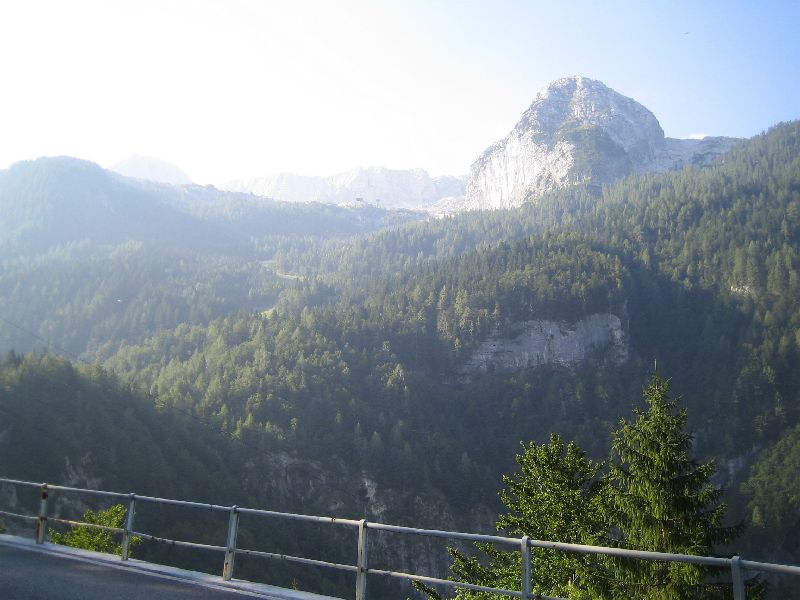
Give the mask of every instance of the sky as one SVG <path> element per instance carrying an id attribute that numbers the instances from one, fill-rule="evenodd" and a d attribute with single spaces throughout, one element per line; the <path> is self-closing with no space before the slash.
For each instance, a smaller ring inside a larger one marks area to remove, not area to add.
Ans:
<path id="1" fill-rule="evenodd" d="M 221 184 L 229 180 L 287 172 L 309 175 L 329 175 L 358 167 L 423 168 L 435 175 L 461 175 L 485 148 L 509 132 L 540 89 L 561 76 L 580 75 L 596 79 L 650 108 L 671 138 L 707 135 L 752 136 L 783 120 L 800 119 L 800 1 L 665 2 L 460 0 L 104 0 L 0 1 L 0 167 L 40 156 L 71 155 L 109 166 L 132 155 L 157 157 L 181 167 L 195 182 Z"/>

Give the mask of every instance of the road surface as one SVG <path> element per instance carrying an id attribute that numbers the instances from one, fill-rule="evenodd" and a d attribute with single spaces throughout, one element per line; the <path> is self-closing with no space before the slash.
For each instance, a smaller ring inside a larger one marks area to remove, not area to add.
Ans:
<path id="1" fill-rule="evenodd" d="M 118 557 L 47 544 L 36 546 L 33 540 L 0 534 L 0 597 L 4 600 L 122 600 L 237 600 L 251 598 L 274 600 L 330 600 L 321 596 L 240 581 L 223 582 L 220 577 L 162 566 L 135 560 L 122 562 Z"/>

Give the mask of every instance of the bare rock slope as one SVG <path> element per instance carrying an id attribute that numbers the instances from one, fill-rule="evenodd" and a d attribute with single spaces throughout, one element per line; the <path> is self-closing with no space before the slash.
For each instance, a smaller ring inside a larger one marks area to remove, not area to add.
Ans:
<path id="1" fill-rule="evenodd" d="M 590 352 L 601 350 L 615 363 L 624 363 L 628 357 L 628 344 L 621 319 L 617 315 L 606 313 L 590 315 L 574 323 L 560 322 L 545 320 L 533 320 L 512 324 L 505 333 L 496 332 L 483 341 L 462 369 L 462 373 L 469 374 L 495 369 L 499 371 L 533 367 L 548 364 L 571 365 L 582 362 Z"/>
<path id="2" fill-rule="evenodd" d="M 579 183 L 605 184 L 634 173 L 680 168 L 688 164 L 707 164 L 729 149 L 736 140 L 731 138 L 707 138 L 703 140 L 681 140 L 666 138 L 657 118 L 646 108 L 637 102 L 614 91 L 599 81 L 577 76 L 557 80 L 541 90 L 515 127 L 506 137 L 489 147 L 472 165 L 468 176 L 464 206 L 467 210 L 508 208 L 518 206 L 531 197 L 539 196 L 551 190 Z"/>

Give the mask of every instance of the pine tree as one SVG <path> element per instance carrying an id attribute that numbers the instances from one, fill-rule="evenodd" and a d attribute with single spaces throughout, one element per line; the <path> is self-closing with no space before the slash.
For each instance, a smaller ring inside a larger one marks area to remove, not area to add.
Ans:
<path id="1" fill-rule="evenodd" d="M 603 500 L 604 480 L 597 475 L 603 466 L 587 458 L 585 453 L 573 441 L 566 445 L 559 435 L 551 435 L 548 443 L 523 445 L 523 452 L 515 457 L 520 471 L 502 479 L 506 487 L 500 494 L 501 500 L 509 512 L 498 517 L 497 528 L 512 536 L 528 536 L 534 539 L 579 543 L 596 543 L 605 531 Z M 534 589 L 537 593 L 575 598 L 597 598 L 596 557 L 543 549 L 533 549 L 531 570 Z M 454 580 L 504 589 L 520 589 L 520 553 L 496 548 L 492 545 L 478 543 L 477 547 L 488 560 L 488 567 L 476 558 L 450 548 L 454 561 L 451 568 Z M 500 597 L 494 594 L 459 589 L 455 598 L 479 600 Z M 426 586 L 418 585 L 431 598 L 441 598 Z"/>
<path id="2" fill-rule="evenodd" d="M 633 422 L 622 420 L 620 429 L 613 433 L 612 453 L 607 474 L 598 477 L 604 466 L 588 459 L 573 441 L 566 446 L 559 436 L 552 435 L 548 444 L 529 444 L 516 459 L 521 470 L 511 476 L 504 476 L 501 499 L 509 512 L 500 516 L 497 526 L 509 535 L 564 542 L 614 546 L 631 549 L 695 555 L 711 555 L 715 544 L 730 542 L 739 528 L 722 526 L 726 505 L 719 503 L 721 491 L 709 482 L 715 470 L 714 463 L 699 464 L 691 457 L 692 435 L 686 432 L 687 414 L 669 394 L 669 383 L 655 374 L 644 391 L 647 410 L 636 410 Z M 681 563 L 657 562 L 565 553 L 535 548 L 531 568 L 533 588 L 536 593 L 573 599 L 598 598 L 661 600 L 725 597 L 724 585 L 711 582 L 702 567 Z M 489 544 L 476 544 L 486 561 L 451 549 L 454 560 L 451 571 L 456 581 L 512 590 L 520 588 L 520 553 L 504 551 Z M 475 600 L 496 599 L 498 595 L 460 589 L 455 598 Z M 423 585 L 415 585 L 432 599 L 442 598 L 435 591 Z"/>
<path id="3" fill-rule="evenodd" d="M 713 463 L 698 464 L 691 456 L 692 436 L 685 431 L 687 414 L 669 394 L 670 384 L 655 373 L 644 391 L 647 411 L 636 410 L 634 422 L 621 421 L 621 428 L 613 434 L 612 452 L 607 479 L 609 487 L 609 521 L 616 546 L 633 549 L 709 556 L 715 544 L 728 542 L 735 536 L 738 528 L 721 525 L 727 507 L 719 502 L 721 491 L 709 482 L 716 468 Z M 696 597 L 705 569 L 695 565 L 645 561 L 615 560 L 610 562 L 614 597 L 671 600 Z"/>
<path id="4" fill-rule="evenodd" d="M 560 436 L 552 434 L 548 443 L 540 445 L 531 442 L 516 459 L 521 470 L 511 476 L 503 476 L 503 482 L 506 487 L 500 494 L 501 500 L 509 512 L 500 516 L 497 528 L 515 536 L 528 536 L 534 539 L 590 544 L 597 543 L 605 531 L 604 496 L 605 482 L 597 477 L 604 465 L 590 460 L 575 442 L 565 444 Z M 594 557 L 534 548 L 532 575 L 535 590 L 540 593 L 575 598 L 583 597 L 583 592 L 597 587 L 592 574 Z"/>

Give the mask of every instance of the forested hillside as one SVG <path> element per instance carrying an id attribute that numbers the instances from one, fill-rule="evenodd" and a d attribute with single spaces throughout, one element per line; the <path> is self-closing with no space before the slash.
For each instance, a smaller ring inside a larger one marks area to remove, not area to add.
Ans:
<path id="1" fill-rule="evenodd" d="M 303 502 L 303 492 L 259 483 L 265 477 L 272 485 L 281 475 L 275 464 L 257 457 L 260 449 L 218 433 L 183 411 L 157 407 L 152 397 L 98 366 L 76 366 L 61 358 L 50 354 L 21 356 L 11 353 L 0 363 L 0 474 L 7 477 L 81 487 L 231 505 L 293 509 Z M 180 510 L 139 502 L 136 511 L 137 530 L 164 537 L 218 545 L 224 543 L 228 516 L 188 509 Z M 311 546 L 289 526 L 263 521 L 243 524 L 239 535 L 240 547 L 259 548 L 296 554 L 325 552 L 339 561 L 349 538 L 325 535 Z M 304 575 L 304 585 L 333 594 L 342 580 L 329 580 L 290 565 L 264 561 L 248 564 L 238 563 L 239 577 L 287 586 Z M 216 553 L 183 552 L 165 544 L 145 542 L 135 550 L 137 558 L 219 573 L 221 563 Z M 55 516 L 78 520 L 86 509 L 103 510 L 112 505 L 109 499 L 64 492 L 50 492 L 50 509 Z M 0 500 L 3 510 L 33 514 L 38 513 L 38 489 L 0 484 Z M 31 524 L 14 518 L 4 518 L 0 522 L 8 532 L 30 536 Z M 312 505 L 311 512 L 326 512 L 320 504 Z M 257 476 L 250 461 L 260 462 Z M 65 527 L 51 523 L 50 528 L 63 531 Z M 304 475 L 313 474 L 313 468 L 306 467 Z"/>
<path id="2" fill-rule="evenodd" d="M 84 354 L 92 360 L 102 359 L 121 344 L 140 341 L 162 329 L 172 328 L 182 323 L 200 324 L 240 310 L 261 311 L 271 308 L 281 291 L 291 282 L 281 278 L 268 266 L 255 261 L 242 261 L 227 257 L 202 257 L 186 251 L 166 251 L 131 242 L 102 255 L 79 256 L 57 254 L 33 260 L 9 261 L 0 276 L 0 345 L 22 351 L 43 348 L 76 356 Z"/>
<path id="3" fill-rule="evenodd" d="M 736 512 L 751 525 L 739 549 L 756 559 L 800 562 L 798 549 L 783 532 L 798 528 L 793 484 L 800 402 L 800 123 L 790 122 L 739 145 L 712 166 L 629 178 L 601 190 L 578 187 L 553 193 L 517 209 L 386 226 L 394 217 L 381 213 L 356 237 L 342 225 L 334 234 L 250 232 L 246 254 L 189 250 L 156 253 L 148 245 L 129 244 L 108 254 L 7 258 L 0 280 L 3 315 L 20 326 L 10 342 L 24 347 L 25 330 L 61 347 L 96 358 L 161 411 L 181 413 L 253 459 L 245 472 L 250 479 L 269 472 L 276 455 L 304 464 L 313 473 L 343 473 L 338 483 L 316 474 L 314 497 L 346 497 L 339 509 L 363 510 L 368 518 L 425 525 L 489 528 L 493 521 L 480 516 L 496 510 L 500 474 L 510 472 L 520 441 L 544 441 L 553 433 L 578 441 L 594 458 L 603 459 L 616 423 L 641 402 L 641 390 L 655 361 L 684 399 L 698 457 L 718 460 L 718 478 Z M 467 367 L 484 340 L 509 338 L 520 324 L 549 320 L 568 330 L 595 314 L 613 314 L 623 325 L 625 358 L 598 346 L 577 362 L 551 361 L 534 368 L 474 370 Z M 311 507 L 310 494 L 283 495 Z M 6 368 L 16 373 L 18 359 L 9 359 Z M 28 239 L 22 227 L 15 240 Z"/>
<path id="4" fill-rule="evenodd" d="M 353 245 L 327 245 L 326 254 L 300 253 L 285 265 L 310 278 L 284 295 L 271 316 L 228 317 L 207 328 L 181 328 L 120 352 L 109 365 L 148 384 L 161 401 L 196 411 L 230 432 L 256 431 L 317 456 L 341 456 L 375 472 L 389 485 L 398 485 L 412 470 L 428 475 L 421 480 L 458 489 L 457 500 L 491 501 L 496 474 L 507 464 L 519 439 L 543 439 L 552 430 L 597 449 L 606 441 L 597 439 L 598 422 L 611 423 L 628 409 L 652 360 L 676 378 L 676 388 L 684 394 L 700 452 L 730 462 L 730 474 L 797 420 L 798 286 L 800 219 L 797 123 L 780 127 L 739 147 L 714 167 L 625 180 L 593 198 L 587 190 L 556 194 L 515 212 L 473 215 L 382 232 Z M 625 319 L 632 354 L 624 365 L 607 364 L 601 355 L 586 364 L 465 377 L 457 370 L 483 335 L 522 319 L 549 318 L 570 322 L 599 311 L 619 312 Z M 422 455 L 436 457 L 422 466 L 416 458 Z"/>
<path id="5" fill-rule="evenodd" d="M 339 240 L 419 218 L 418 214 L 400 211 L 388 212 L 367 205 L 354 209 L 320 205 L 295 205 L 250 195 L 219 191 L 209 186 L 175 186 L 125 178 L 86 161 L 61 157 L 19 163 L 0 173 L 0 351 L 49 349 L 92 361 L 104 359 L 123 343 L 141 342 L 145 336 L 185 323 L 200 324 L 241 310 L 258 311 L 270 310 L 282 289 L 294 284 L 296 277 L 280 270 L 273 258 L 284 246 L 312 249 L 326 240 Z"/>
<path id="6" fill-rule="evenodd" d="M 386 212 L 370 206 L 352 209 L 317 204 L 295 205 L 252 195 L 220 191 L 211 186 L 175 186 L 127 178 L 106 170 L 93 163 L 67 157 L 57 157 L 18 162 L 0 173 L 0 258 L 36 255 L 65 246 L 69 248 L 79 245 L 90 249 L 132 241 L 152 242 L 162 247 L 189 249 L 196 252 L 238 254 L 249 251 L 254 238 L 273 235 L 338 236 L 352 235 L 417 218 L 418 214 L 405 211 Z"/>
<path id="7" fill-rule="evenodd" d="M 2 424 L 0 471 L 7 477 L 27 478 L 38 472 L 37 480 L 55 482 L 64 475 L 65 463 L 69 464 L 70 484 L 85 486 L 99 480 L 116 490 L 132 488 L 145 493 L 164 495 L 184 495 L 204 487 L 208 489 L 207 500 L 216 495 L 227 495 L 228 488 L 222 468 L 225 449 L 209 442 L 215 437 L 196 425 L 192 419 L 158 411 L 151 399 L 122 382 L 115 376 L 99 367 L 75 367 L 66 360 L 53 355 L 21 356 L 11 352 L 0 365 L 0 381 Z M 31 432 L 39 432 L 32 441 Z"/>

